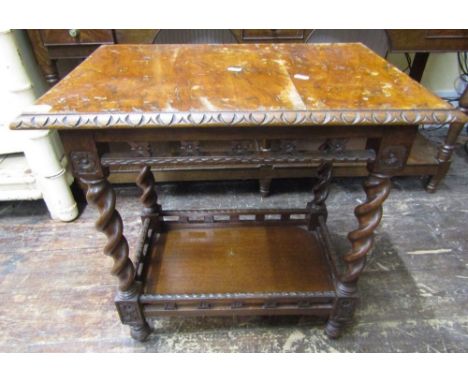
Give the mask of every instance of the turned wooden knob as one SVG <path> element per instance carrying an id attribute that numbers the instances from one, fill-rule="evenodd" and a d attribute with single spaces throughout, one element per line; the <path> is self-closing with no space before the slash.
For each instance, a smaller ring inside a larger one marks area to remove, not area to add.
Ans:
<path id="1" fill-rule="evenodd" d="M 75 38 L 79 37 L 80 31 L 79 29 L 70 29 L 68 33 L 69 33 L 70 37 Z"/>

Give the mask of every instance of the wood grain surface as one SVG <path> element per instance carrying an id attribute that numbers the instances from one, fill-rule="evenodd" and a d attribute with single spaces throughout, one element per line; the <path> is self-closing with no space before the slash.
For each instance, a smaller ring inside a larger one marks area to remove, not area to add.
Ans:
<path id="1" fill-rule="evenodd" d="M 334 287 L 331 282 L 328 267 L 317 239 L 314 234 L 299 226 L 279 226 L 237 227 L 225 227 L 208 229 L 185 229 L 171 230 L 160 236 L 153 250 L 147 278 L 145 294 L 177 294 L 267 292 L 288 292 L 333 291 Z"/>
<path id="2" fill-rule="evenodd" d="M 305 44 L 205 45 L 132 45 L 102 46 L 62 81 L 37 101 L 37 105 L 48 105 L 53 113 L 125 112 L 218 111 L 312 110 L 347 109 L 385 110 L 400 109 L 452 109 L 451 105 L 439 99 L 392 65 L 363 45 L 357 44 Z"/>

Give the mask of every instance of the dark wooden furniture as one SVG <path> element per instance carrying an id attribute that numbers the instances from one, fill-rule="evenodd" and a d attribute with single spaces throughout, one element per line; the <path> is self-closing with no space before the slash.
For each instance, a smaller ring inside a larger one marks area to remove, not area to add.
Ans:
<path id="1" fill-rule="evenodd" d="M 462 29 L 455 30 L 445 29 L 418 30 L 404 29 L 399 30 L 387 30 L 389 38 L 391 51 L 396 52 L 411 52 L 415 53 L 414 57 L 411 64 L 409 76 L 419 82 L 421 81 L 430 53 L 453 52 L 464 52 L 468 51 L 468 29 Z M 466 87 L 459 100 L 459 108 L 467 114 L 468 106 L 468 87 Z M 435 192 L 436 186 L 430 182 L 427 187 L 428 191 Z M 453 131 L 449 130 L 449 135 L 458 135 L 458 131 Z"/>
<path id="2" fill-rule="evenodd" d="M 390 43 L 390 50 L 393 52 L 414 52 L 416 53 L 410 69 L 410 76 L 419 82 L 422 78 L 423 74 L 430 52 L 449 52 L 468 51 L 468 29 L 456 30 L 428 30 L 406 29 L 398 30 L 387 30 Z"/>
<path id="3" fill-rule="evenodd" d="M 146 44 L 166 42 L 164 36 L 159 40 L 161 33 L 159 29 L 136 30 L 114 29 L 50 29 L 36 30 L 32 29 L 27 31 L 30 40 L 37 60 L 49 84 L 54 85 L 69 71 L 101 45 L 106 44 Z M 247 43 L 270 42 L 305 42 L 313 30 L 299 29 L 237 29 L 228 32 L 230 39 L 213 31 L 203 31 L 206 36 L 201 42 L 227 43 L 232 42 Z M 171 33 L 173 39 L 189 42 L 200 42 L 196 31 L 191 33 L 187 31 L 186 36 L 181 36 L 185 31 Z M 57 63 L 65 60 L 68 61 L 72 60 L 71 65 L 66 65 L 60 72 Z"/>
<path id="4" fill-rule="evenodd" d="M 373 241 L 373 233 L 382 216 L 382 204 L 390 190 L 390 177 L 405 168 L 419 123 L 449 123 L 461 129 L 465 115 L 430 93 L 361 44 L 319 45 L 291 44 L 266 45 L 136 45 L 102 46 L 70 75 L 38 100 L 35 105 L 12 124 L 13 129 L 58 129 L 76 176 L 87 193 L 87 200 L 100 211 L 95 227 L 108 237 L 104 252 L 115 260 L 111 271 L 119 280 L 116 304 L 122 322 L 130 325 L 133 338 L 144 340 L 150 332 L 146 319 L 163 315 L 245 315 L 312 314 L 328 318 L 326 333 L 334 339 L 351 319 L 357 303 L 357 283 Z M 311 202 L 303 208 L 270 210 L 217 210 L 169 211 L 158 204 L 152 171 L 211 171 L 217 168 L 232 171 L 249 168 L 269 179 L 277 172 L 295 168 L 317 178 Z M 327 212 L 325 202 L 332 170 L 349 163 L 364 163 L 370 172 L 363 186 L 368 199 L 354 210 L 359 226 L 348 235 L 352 247 L 346 255 L 334 253 L 326 226 Z M 142 233 L 131 260 L 121 218 L 115 207 L 115 195 L 107 178 L 111 166 L 140 170 L 136 182 L 142 191 Z M 437 158 L 447 166 L 453 149 L 453 136 L 449 136 Z M 350 138 L 362 138 L 366 145 L 352 150 L 344 149 L 339 143 Z M 172 150 L 152 150 L 162 142 L 175 143 Z M 120 143 L 122 152 L 109 151 L 109 142 Z M 316 142 L 312 145 L 302 146 L 302 142 Z"/>
<path id="5" fill-rule="evenodd" d="M 140 30 L 110 29 L 44 29 L 44 30 L 27 30 L 35 54 L 39 64 L 48 82 L 53 85 L 61 78 L 57 68 L 57 61 L 65 59 L 84 59 L 101 44 L 158 43 L 157 36 L 161 31 L 157 29 Z M 419 82 L 422 77 L 430 52 L 447 52 L 468 51 L 468 30 L 400 29 L 395 30 L 391 29 L 387 31 L 390 52 L 416 52 L 410 71 L 410 76 Z M 308 29 L 235 29 L 231 30 L 233 37 L 232 42 L 244 43 L 277 42 L 293 43 L 306 42 L 312 38 L 316 30 Z M 228 42 L 215 40 L 212 42 Z M 196 37 L 192 37 L 196 41 Z"/>
<path id="6" fill-rule="evenodd" d="M 431 52 L 464 52 L 468 51 L 468 29 L 454 30 L 401 30 L 389 30 L 388 33 L 390 41 L 390 47 L 393 52 L 414 52 L 415 54 L 410 70 L 410 76 L 417 81 L 421 81 L 429 56 Z M 468 94 L 468 88 L 466 88 L 460 99 L 460 106 L 464 109 L 466 109 Z"/>
<path id="7" fill-rule="evenodd" d="M 314 30 L 306 29 L 234 29 L 232 32 L 239 43 L 243 43 L 276 42 L 291 42 L 295 43 L 306 42 Z"/>
<path id="8" fill-rule="evenodd" d="M 64 29 L 60 30 L 27 30 L 38 62 L 43 71 L 48 82 L 52 85 L 99 46 L 103 44 L 142 43 L 146 44 L 174 42 L 233 43 L 231 42 L 248 43 L 274 42 L 281 43 L 303 43 L 313 40 L 319 31 L 308 29 L 270 29 L 218 31 L 198 31 L 184 30 L 172 31 L 168 37 L 163 31 L 157 29 L 147 30 L 89 30 Z M 420 48 L 427 49 L 432 46 L 438 49 L 444 46 L 446 50 L 466 48 L 466 31 L 388 30 L 388 35 L 392 51 L 405 51 Z M 425 189 L 434 193 L 438 184 L 448 170 L 448 166 L 438 161 L 437 150 L 422 134 L 416 134 L 406 165 L 396 174 L 402 176 L 426 176 L 430 178 Z M 155 173 L 156 179 L 163 182 L 168 181 L 234 179 L 259 179 L 261 193 L 265 196 L 269 193 L 271 178 L 267 179 L 255 169 L 239 166 L 236 170 L 196 171 L 168 171 Z M 186 148 L 194 155 L 201 151 L 217 150 L 221 151 L 232 148 L 220 147 L 201 147 L 202 142 L 194 141 L 188 143 L 180 141 L 169 146 L 163 143 L 153 144 L 151 148 L 146 144 L 142 146 L 137 144 L 132 146 L 139 153 L 148 154 L 152 151 L 174 151 L 178 146 L 182 156 Z M 362 162 L 337 166 L 333 176 L 367 176 L 367 168 Z M 130 183 L 138 173 L 133 169 L 111 166 L 109 180 L 113 183 Z M 292 177 L 308 177 L 308 172 L 301 169 L 276 169 L 273 178 Z M 366 142 L 361 139 L 350 138 L 344 141 L 335 141 L 330 144 L 351 149 L 365 147 Z M 425 62 L 417 53 L 410 74 L 415 78 L 420 79 Z M 291 140 L 287 143 L 291 153 L 308 145 L 313 150 L 314 142 Z M 261 150 L 266 149 L 257 145 L 246 147 L 238 146 L 239 142 L 234 145 L 239 150 Z M 112 142 L 108 145 L 110 150 L 118 152 L 122 148 L 116 143 Z M 269 149 L 272 144 L 268 139 L 262 143 Z M 354 33 L 353 38 L 360 37 Z M 62 65 L 58 71 L 58 63 Z M 343 38 L 343 32 L 338 37 Z M 322 35 L 319 40 L 324 40 Z"/>

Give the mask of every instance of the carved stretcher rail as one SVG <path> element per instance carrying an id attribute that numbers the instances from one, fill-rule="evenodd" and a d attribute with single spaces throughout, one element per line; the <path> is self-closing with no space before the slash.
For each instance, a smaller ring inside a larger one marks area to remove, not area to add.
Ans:
<path id="1" fill-rule="evenodd" d="M 335 291 L 322 291 L 308 292 L 295 291 L 291 292 L 251 293 L 227 293 L 205 294 L 155 294 L 149 295 L 145 294 L 139 297 L 142 303 L 152 303 L 168 301 L 187 301 L 210 300 L 248 299 L 279 299 L 283 298 L 287 299 L 296 298 L 318 298 L 316 297 L 332 298 L 336 296 Z"/>
<path id="2" fill-rule="evenodd" d="M 308 155 L 267 155 L 263 156 L 255 155 L 233 156 L 201 156 L 179 157 L 139 157 L 131 158 L 127 157 L 123 158 L 115 157 L 111 155 L 104 155 L 101 160 L 102 166 L 114 166 L 137 165 L 158 166 L 162 167 L 167 166 L 193 165 L 202 166 L 210 166 L 235 164 L 268 166 L 285 164 L 290 165 L 298 164 L 307 165 L 315 164 L 320 165 L 323 161 L 343 162 L 347 163 L 352 162 L 372 162 L 375 158 L 375 152 L 372 150 L 352 150 L 340 153 L 329 153 L 319 152 Z"/>
<path id="3" fill-rule="evenodd" d="M 437 110 L 433 109 L 413 111 L 409 110 L 325 110 L 309 111 L 305 110 L 293 111 L 276 110 L 272 111 L 242 111 L 188 112 L 165 112 L 93 113 L 59 113 L 23 114 L 9 125 L 14 129 L 47 128 L 71 129 L 78 128 L 87 128 L 144 127 L 167 127 L 238 126 L 329 125 L 360 125 L 423 124 L 441 124 L 459 122 L 465 123 L 467 119 L 462 112 L 456 110 L 444 109 Z"/>

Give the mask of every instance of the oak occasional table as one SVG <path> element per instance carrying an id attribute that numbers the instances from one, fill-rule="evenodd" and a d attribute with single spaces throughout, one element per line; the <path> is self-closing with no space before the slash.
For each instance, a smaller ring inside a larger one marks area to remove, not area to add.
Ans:
<path id="1" fill-rule="evenodd" d="M 327 31 L 299 29 L 213 30 L 177 30 L 71 29 L 27 30 L 37 60 L 49 85 L 54 85 L 80 61 L 86 58 L 101 45 L 118 44 L 162 44 L 171 41 L 184 41 L 188 42 L 203 41 L 214 41 L 226 43 L 238 42 L 247 44 L 262 43 L 302 43 L 326 36 L 333 41 L 343 39 L 347 40 L 365 36 L 358 31 Z M 429 51 L 467 51 L 468 35 L 466 30 L 387 30 L 391 51 L 417 51 L 411 67 L 410 76 L 420 82 Z M 157 182 L 207 180 L 254 179 L 259 181 L 261 194 L 265 196 L 269 193 L 271 179 L 308 177 L 308 172 L 296 167 L 276 169 L 267 175 L 255 169 L 238 166 L 208 171 L 198 170 L 159 171 L 153 168 Z M 428 192 L 435 192 L 449 167 L 448 163 L 439 161 L 437 157 L 438 147 L 420 132 L 415 136 L 406 164 L 394 174 L 400 176 L 416 176 L 423 177 L 425 187 Z M 156 155 L 159 151 L 172 150 L 178 146 L 182 152 L 185 148 L 195 148 L 192 155 L 197 155 L 197 150 L 206 152 L 209 148 L 200 146 L 205 142 L 193 140 L 189 145 L 182 141 L 163 142 L 132 146 L 143 152 Z M 334 168 L 333 177 L 363 177 L 367 175 L 366 163 L 342 163 Z M 138 173 L 138 168 L 110 166 L 108 179 L 112 184 L 133 182 Z M 382 54 L 387 50 L 386 41 L 380 37 L 383 31 L 373 30 L 375 38 L 365 40 Z M 362 138 L 346 138 L 332 144 L 352 148 L 366 145 Z M 108 142 L 108 153 L 119 152 L 122 148 L 118 142 Z M 292 154 L 298 145 L 295 140 L 285 142 Z M 452 126 L 448 134 L 456 138 L 459 126 Z M 309 140 L 301 140 L 300 150 L 307 149 Z M 268 146 L 271 142 L 267 140 L 262 143 Z"/>
<path id="2" fill-rule="evenodd" d="M 102 46 L 76 69 L 41 98 L 12 124 L 13 129 L 58 129 L 77 179 L 87 190 L 87 201 L 100 210 L 96 228 L 108 237 L 104 252 L 115 260 L 111 271 L 119 281 L 115 303 L 122 322 L 131 326 L 131 337 L 143 341 L 150 333 L 148 318 L 173 315 L 317 315 L 327 318 L 326 334 L 335 339 L 352 317 L 357 303 L 357 284 L 373 242 L 373 233 L 382 216 L 382 205 L 390 190 L 390 177 L 404 167 L 419 123 L 448 123 L 461 128 L 466 116 L 432 94 L 361 44 L 285 45 L 258 45 L 134 45 Z M 318 181 L 311 192 L 311 202 L 302 208 L 265 210 L 166 210 L 158 203 L 152 170 L 176 170 L 207 171 L 224 168 L 234 171 L 238 167 L 257 169 L 268 179 L 271 172 L 299 168 Z M 334 253 L 326 225 L 327 213 L 325 202 L 332 170 L 342 164 L 367 163 L 369 174 L 363 185 L 367 200 L 354 210 L 359 226 L 347 235 L 352 246 L 347 254 Z M 131 259 L 121 217 L 115 207 L 115 195 L 107 178 L 109 165 L 141 170 L 136 182 L 142 190 L 142 229 L 140 238 Z M 454 137 L 449 135 L 439 154 L 439 161 L 448 163 L 453 150 Z M 365 138 L 366 146 L 344 150 L 339 141 L 352 138 Z M 122 144 L 122 153 L 107 151 L 109 142 Z M 165 149 L 147 150 L 148 146 L 166 142 Z"/>

